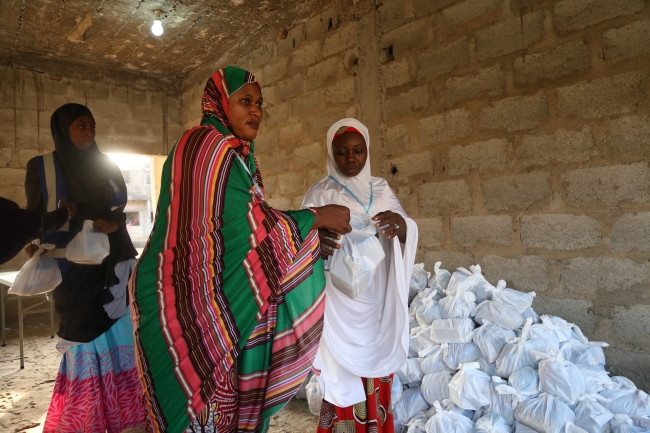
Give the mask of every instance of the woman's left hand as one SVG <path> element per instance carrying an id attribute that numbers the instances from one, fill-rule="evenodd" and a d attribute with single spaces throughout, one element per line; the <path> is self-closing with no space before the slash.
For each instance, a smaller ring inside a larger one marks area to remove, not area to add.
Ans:
<path id="1" fill-rule="evenodd" d="M 102 233 L 106 234 L 115 233 L 118 229 L 118 224 L 114 221 L 109 221 L 102 219 L 96 219 L 93 224 L 93 229 Z"/>
<path id="2" fill-rule="evenodd" d="M 400 214 L 389 211 L 385 211 L 377 214 L 377 215 L 371 219 L 376 222 L 376 227 L 382 227 L 388 225 L 390 225 L 381 231 L 381 235 L 386 234 L 389 240 L 397 236 L 401 242 L 404 243 L 406 239 L 407 228 L 405 220 Z"/>

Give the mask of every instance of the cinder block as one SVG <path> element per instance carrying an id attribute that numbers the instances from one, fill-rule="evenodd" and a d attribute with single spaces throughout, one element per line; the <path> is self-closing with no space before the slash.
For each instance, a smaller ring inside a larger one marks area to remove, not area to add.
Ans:
<path id="1" fill-rule="evenodd" d="M 356 23 L 348 23 L 328 36 L 325 40 L 323 46 L 323 56 L 325 58 L 355 46 L 356 42 Z"/>
<path id="2" fill-rule="evenodd" d="M 442 262 L 441 268 L 448 270 L 452 273 L 456 271 L 460 267 L 468 268 L 476 263 L 474 255 L 466 253 L 443 251 L 432 251 L 424 253 L 424 254 L 421 260 L 425 263 L 425 269 L 432 273 L 436 262 Z"/>
<path id="3" fill-rule="evenodd" d="M 490 244 L 507 245 L 512 242 L 513 226 L 512 217 L 505 215 L 489 215 L 487 216 L 479 216 L 451 217 L 451 233 L 453 241 L 457 244 L 464 247 L 475 247 L 478 241 Z"/>
<path id="4" fill-rule="evenodd" d="M 304 195 L 300 195 L 295 197 L 294 197 L 292 201 L 292 209 L 300 209 L 304 200 Z"/>
<path id="5" fill-rule="evenodd" d="M 286 56 L 292 52 L 296 48 L 300 46 L 304 39 L 304 24 L 300 24 L 296 26 L 289 30 L 286 38 L 277 40 L 276 53 L 278 57 L 282 57 Z M 268 78 L 265 71 L 265 77 L 268 81 Z"/>
<path id="6" fill-rule="evenodd" d="M 324 178 L 327 174 L 326 170 L 323 168 L 318 168 L 316 169 L 312 169 L 307 172 L 307 182 L 309 186 L 313 185 L 317 182 Z"/>
<path id="7" fill-rule="evenodd" d="M 342 118 L 347 117 L 344 109 L 338 108 L 330 109 L 322 112 L 317 116 L 310 117 L 308 121 L 308 135 L 313 138 L 318 138 L 323 139 L 327 130 L 329 129 L 331 125 Z"/>
<path id="8" fill-rule="evenodd" d="M 292 206 L 292 201 L 288 198 L 282 197 L 279 197 L 275 198 L 271 198 L 267 200 L 267 204 L 268 203 L 270 207 L 283 211 L 290 210 Z"/>
<path id="9" fill-rule="evenodd" d="M 482 269 L 486 278 L 495 286 L 499 280 L 505 280 L 508 287 L 521 291 L 528 292 L 533 291 L 542 292 L 548 289 L 550 284 L 546 261 L 543 256 L 526 255 L 515 258 L 509 258 L 493 255 L 488 255 L 483 257 L 481 261 Z"/>
<path id="10" fill-rule="evenodd" d="M 480 30 L 476 34 L 476 57 L 480 62 L 488 58 L 506 55 L 524 49 L 532 43 L 541 39 L 544 26 L 543 22 L 544 18 L 543 11 L 537 11 L 509 19 Z"/>
<path id="11" fill-rule="evenodd" d="M 415 13 L 418 18 L 428 15 L 436 11 L 444 8 L 458 2 L 460 0 L 413 0 L 414 7 Z"/>
<path id="12" fill-rule="evenodd" d="M 429 94 L 427 86 L 421 86 L 386 99 L 385 108 L 385 117 L 390 120 L 409 115 L 429 107 Z"/>
<path id="13" fill-rule="evenodd" d="M 264 119 L 265 126 L 274 126 L 284 122 L 289 118 L 291 108 L 289 103 L 285 102 L 276 105 L 272 107 L 267 108 L 264 112 Z"/>
<path id="14" fill-rule="evenodd" d="M 396 125 L 386 129 L 383 136 L 384 142 L 384 152 L 387 156 L 409 151 L 411 141 L 407 129 L 405 125 Z"/>
<path id="15" fill-rule="evenodd" d="M 324 97 L 322 91 L 313 91 L 298 97 L 291 100 L 291 111 L 294 116 L 300 116 L 304 114 L 324 107 Z"/>
<path id="16" fill-rule="evenodd" d="M 338 80 L 336 84 L 329 87 L 325 89 L 324 94 L 325 98 L 325 102 L 331 104 L 338 104 L 349 101 L 355 98 L 355 79 L 353 78 Z"/>
<path id="17" fill-rule="evenodd" d="M 598 321 L 598 317 L 592 311 L 593 305 L 591 302 L 577 299 L 559 298 L 548 296 L 538 296 L 534 299 L 533 308 L 539 315 L 551 315 L 560 317 L 568 322 L 578 325 L 585 335 L 591 339 L 594 335 Z"/>
<path id="18" fill-rule="evenodd" d="M 270 176 L 268 177 L 264 177 L 263 180 L 263 185 L 265 194 L 268 196 L 276 192 L 278 186 L 277 177 L 275 176 Z"/>
<path id="19" fill-rule="evenodd" d="M 642 351 L 646 351 L 650 344 L 650 305 L 633 305 L 628 308 L 621 306 L 615 308 L 612 324 L 612 330 L 613 334 L 618 346 L 622 344 L 633 350 Z"/>
<path id="20" fill-rule="evenodd" d="M 424 247 L 433 247 L 442 246 L 444 243 L 444 227 L 442 218 L 416 218 L 415 221 L 418 226 L 418 245 Z"/>
<path id="21" fill-rule="evenodd" d="M 303 173 L 286 173 L 278 175 L 278 184 L 280 192 L 285 195 L 296 195 L 306 192 L 305 177 Z"/>
<path id="22" fill-rule="evenodd" d="M 510 4 L 511 10 L 516 10 L 524 8 L 531 6 L 535 4 L 541 3 L 542 0 L 510 0 Z"/>
<path id="23" fill-rule="evenodd" d="M 322 57 L 322 43 L 318 40 L 308 44 L 304 44 L 299 48 L 293 51 L 291 63 L 293 67 L 303 67 L 312 65 L 318 62 Z"/>
<path id="24" fill-rule="evenodd" d="M 293 146 L 304 138 L 304 132 L 303 123 L 297 122 L 280 128 L 279 133 L 279 142 L 284 146 Z"/>
<path id="25" fill-rule="evenodd" d="M 12 187 L 16 186 L 20 187 L 24 186 L 26 172 L 24 169 L 6 168 L 0 168 L 0 187 Z"/>
<path id="26" fill-rule="evenodd" d="M 448 214 L 460 211 L 467 211 L 472 209 L 472 196 L 468 185 L 465 180 L 426 183 L 419 186 L 418 191 L 418 199 L 420 215 L 425 215 Z"/>
<path id="27" fill-rule="evenodd" d="M 332 57 L 309 68 L 307 72 L 307 89 L 312 90 L 320 86 L 325 82 L 336 75 L 343 65 L 340 57 Z"/>
<path id="28" fill-rule="evenodd" d="M 634 214 L 627 214 L 617 219 L 612 230 L 610 241 L 611 248 L 615 251 L 629 252 L 635 249 L 643 251 L 650 251 L 650 213 L 645 212 Z"/>
<path id="29" fill-rule="evenodd" d="M 20 167 L 25 167 L 25 169 L 28 162 L 28 161 L 35 157 L 39 155 L 39 151 L 35 149 L 18 149 L 18 153 L 19 157 L 18 160 Z"/>
<path id="30" fill-rule="evenodd" d="M 421 48 L 428 45 L 430 38 L 430 28 L 426 19 L 420 19 L 397 28 L 383 35 L 381 41 L 381 47 L 385 49 L 391 45 L 393 48 L 393 52 L 396 58 L 402 58 L 406 52 L 410 52 L 414 48 Z"/>
<path id="31" fill-rule="evenodd" d="M 400 186 L 392 188 L 395 195 L 398 200 L 405 211 L 409 214 L 409 207 L 411 195 L 411 189 L 408 185 L 406 186 Z"/>
<path id="32" fill-rule="evenodd" d="M 320 38 L 326 31 L 326 29 L 322 22 L 322 13 L 311 18 L 305 22 L 305 39 L 311 41 Z M 338 25 L 338 18 L 336 23 L 332 22 L 333 26 Z"/>
<path id="33" fill-rule="evenodd" d="M 470 111 L 465 109 L 456 109 L 422 119 L 419 122 L 419 139 L 422 144 L 429 145 L 441 142 L 454 140 L 469 135 L 472 129 L 472 116 Z"/>
<path id="34" fill-rule="evenodd" d="M 573 117 L 584 118 L 596 118 L 636 112 L 640 96 L 642 92 L 640 82 L 643 75 L 639 72 L 627 72 L 613 76 L 581 83 L 557 89 L 557 116 L 563 118 Z"/>
<path id="35" fill-rule="evenodd" d="M 388 88 L 403 85 L 411 81 L 409 66 L 408 60 L 403 60 L 401 61 L 393 61 L 386 64 L 382 65 L 382 76 L 385 88 Z"/>
<path id="36" fill-rule="evenodd" d="M 553 15 L 556 28 L 559 33 L 565 33 L 585 28 L 603 21 L 621 16 L 632 15 L 643 10 L 644 6 L 643 0 L 619 0 L 615 2 L 608 0 L 567 0 L 556 3 L 553 9 Z"/>
<path id="37" fill-rule="evenodd" d="M 553 135 L 524 135 L 517 139 L 515 150 L 518 159 L 524 166 L 543 165 L 547 164 L 553 161 L 564 163 L 577 162 L 583 162 L 589 160 L 592 156 L 594 144 L 591 129 L 586 126 L 580 131 L 572 131 L 564 129 L 558 129 Z"/>
<path id="38" fill-rule="evenodd" d="M 283 78 L 287 72 L 288 60 L 286 57 L 278 59 L 275 63 L 271 64 L 265 66 L 263 70 L 265 80 L 265 84 L 270 84 Z"/>
<path id="39" fill-rule="evenodd" d="M 277 138 L 278 136 L 277 131 L 273 130 L 274 131 L 267 131 L 258 135 L 254 140 L 255 148 L 255 153 L 256 155 L 260 153 L 268 152 L 272 150 L 276 147 L 278 139 Z"/>
<path id="40" fill-rule="evenodd" d="M 501 171 L 505 169 L 508 158 L 507 151 L 508 147 L 508 143 L 506 139 L 494 139 L 486 141 L 472 144 L 465 146 L 460 145 L 451 147 L 448 152 L 448 173 L 451 175 L 457 175 L 466 174 L 472 171 L 484 172 L 495 171 Z"/>
<path id="41" fill-rule="evenodd" d="M 410 5 L 402 0 L 388 0 L 381 5 L 378 9 L 379 15 L 379 24 L 382 31 L 386 32 L 402 25 L 414 16 L 413 10 L 409 7 Z"/>
<path id="42" fill-rule="evenodd" d="M 617 155 L 627 155 L 640 153 L 647 154 L 650 150 L 650 117 L 636 116 L 625 116 L 611 121 L 607 126 L 607 130 L 605 143 L 607 153 Z"/>
<path id="43" fill-rule="evenodd" d="M 445 82 L 445 103 L 446 107 L 451 107 L 460 102 L 483 95 L 490 97 L 498 96 L 504 94 L 505 84 L 505 75 L 503 65 L 499 64 L 489 68 L 485 68 L 467 76 L 450 78 Z"/>
<path id="44" fill-rule="evenodd" d="M 600 226 L 598 221 L 585 215 L 555 214 L 539 214 L 537 215 L 525 215 L 521 217 L 521 240 L 523 245 L 528 248 L 535 248 L 564 251 L 581 249 L 595 246 L 599 244 L 601 240 L 600 233 Z"/>
<path id="45" fill-rule="evenodd" d="M 453 28 L 464 24 L 480 17 L 483 15 L 500 10 L 502 8 L 503 0 L 466 0 L 441 11 L 442 13 L 443 21 L 448 28 Z"/>
<path id="46" fill-rule="evenodd" d="M 566 286 L 565 291 L 569 293 L 590 295 L 599 292 L 618 292 L 650 284 L 650 263 L 639 264 L 632 260 L 612 257 L 575 257 L 564 266 L 562 278 Z"/>
<path id="47" fill-rule="evenodd" d="M 650 201 L 650 173 L 647 162 L 643 162 L 627 165 L 619 165 L 580 169 L 569 171 L 564 174 L 564 180 L 567 185 L 563 196 L 566 202 L 576 206 L 582 206 L 598 202 L 613 205 L 625 202 L 642 203 Z"/>
<path id="48" fill-rule="evenodd" d="M 534 84 L 541 80 L 548 80 L 566 76 L 582 74 L 590 71 L 590 56 L 589 47 L 583 40 L 576 40 L 563 44 L 555 48 L 541 53 L 529 54 L 515 59 L 514 64 L 514 79 L 516 84 Z"/>
<path id="49" fill-rule="evenodd" d="M 437 76 L 446 74 L 469 63 L 469 39 L 465 36 L 445 46 L 428 50 L 417 56 L 417 79 L 421 80 Z"/>
<path id="50" fill-rule="evenodd" d="M 290 158 L 285 151 L 276 151 L 257 155 L 256 157 L 262 174 L 265 175 L 269 175 L 289 172 L 289 166 Z"/>
<path id="51" fill-rule="evenodd" d="M 14 154 L 14 152 L 13 147 L 4 147 L 0 148 L 0 168 L 6 167 L 12 159 Z M 0 135 L 0 144 L 2 140 L 1 136 Z"/>
<path id="52" fill-rule="evenodd" d="M 296 147 L 293 151 L 292 155 L 293 167 L 295 168 L 299 168 L 309 164 L 318 164 L 323 156 L 326 155 L 326 152 L 322 145 L 318 142 L 309 145 L 305 145 L 300 147 Z"/>
<path id="53" fill-rule="evenodd" d="M 606 364 L 605 368 L 609 372 L 611 376 L 623 376 L 633 381 L 638 388 L 646 391 L 650 391 L 650 353 L 646 350 L 642 350 L 637 352 L 629 350 L 625 350 L 610 346 L 604 349 L 606 360 Z M 615 344 L 615 342 L 609 341 Z"/>
<path id="54" fill-rule="evenodd" d="M 534 206 L 538 207 L 551 201 L 551 192 L 549 180 L 550 176 L 545 172 L 534 172 L 529 173 L 499 177 L 485 180 L 482 185 L 482 194 L 483 200 L 487 208 L 494 211 L 521 209 L 527 209 Z"/>
<path id="55" fill-rule="evenodd" d="M 410 177 L 415 175 L 433 172 L 433 162 L 430 152 L 422 152 L 424 153 L 412 154 L 412 153 L 404 156 L 392 159 L 390 163 L 395 172 L 390 177 L 398 181 L 407 181 Z"/>
<path id="56" fill-rule="evenodd" d="M 503 129 L 510 132 L 536 128 L 544 122 L 548 117 L 548 104 L 546 95 L 542 92 L 532 96 L 516 96 L 497 101 L 492 103 L 481 110 L 479 116 L 479 130 L 498 129 Z"/>
<path id="57" fill-rule="evenodd" d="M 650 57 L 650 20 L 634 22 L 619 28 L 607 30 L 603 35 L 603 52 L 605 60 L 611 64 L 616 64 L 624 60 L 633 58 L 640 59 Z"/>
<path id="58" fill-rule="evenodd" d="M 301 95 L 305 86 L 305 82 L 306 80 L 304 76 L 298 74 L 288 79 L 278 82 L 276 86 L 276 91 L 278 99 L 285 100 Z"/>
<path id="59" fill-rule="evenodd" d="M 259 70 L 263 67 L 270 62 L 273 56 L 273 44 L 274 43 L 270 42 L 256 49 L 249 54 L 244 62 L 247 62 L 247 67 L 251 70 Z"/>

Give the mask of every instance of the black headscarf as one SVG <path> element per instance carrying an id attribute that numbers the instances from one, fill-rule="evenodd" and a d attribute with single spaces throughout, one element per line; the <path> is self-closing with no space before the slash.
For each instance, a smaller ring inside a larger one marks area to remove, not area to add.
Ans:
<path id="1" fill-rule="evenodd" d="M 80 117 L 86 115 L 92 116 L 91 111 L 84 105 L 73 103 L 68 103 L 58 108 L 51 116 L 51 131 L 56 150 L 63 169 L 67 189 L 70 200 L 76 203 L 90 203 L 110 195 L 112 191 L 108 184 L 109 172 L 108 161 L 106 155 L 100 152 L 95 142 L 88 148 L 84 150 L 79 149 L 71 142 L 69 130 L 72 123 Z"/>

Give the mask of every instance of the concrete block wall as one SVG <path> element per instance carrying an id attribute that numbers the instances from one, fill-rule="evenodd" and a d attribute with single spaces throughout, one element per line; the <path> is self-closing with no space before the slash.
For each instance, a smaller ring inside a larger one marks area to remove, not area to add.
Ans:
<path id="1" fill-rule="evenodd" d="M 31 71 L 10 66 L 0 66 L 0 195 L 15 201 L 23 207 L 26 203 L 24 189 L 25 169 L 27 163 L 32 157 L 55 150 L 50 128 L 50 116 L 57 108 L 66 103 L 75 102 L 89 106 L 97 122 L 96 141 L 101 151 L 155 155 L 163 155 L 167 153 L 171 141 L 182 134 L 180 93 L 166 91 L 154 88 L 131 87 L 126 83 L 120 84 L 76 79 L 60 75 Z M 21 253 L 16 258 L 0 267 L 0 271 L 20 269 L 27 256 Z"/>
<path id="2" fill-rule="evenodd" d="M 213 69 L 233 63 L 252 70 L 261 81 L 267 114 L 256 145 L 271 204 L 283 208 L 297 208 L 306 188 L 325 174 L 325 129 L 342 116 L 357 116 L 369 125 L 372 136 L 371 154 L 373 173 L 384 176 L 420 227 L 419 257 L 431 270 L 438 259 L 448 269 L 480 263 L 488 280 L 505 279 L 510 287 L 537 292 L 536 307 L 541 313 L 557 314 L 580 325 L 589 338 L 610 342 L 607 353 L 612 373 L 625 374 L 646 389 L 650 389 L 650 356 L 647 325 L 650 321 L 650 167 L 650 2 L 641 0 L 342 0 L 326 11 L 287 31 L 287 38 L 268 41 L 253 52 L 241 53 L 235 46 L 224 57 L 192 73 L 183 84 L 183 122 L 186 127 L 199 123 L 202 86 Z"/>

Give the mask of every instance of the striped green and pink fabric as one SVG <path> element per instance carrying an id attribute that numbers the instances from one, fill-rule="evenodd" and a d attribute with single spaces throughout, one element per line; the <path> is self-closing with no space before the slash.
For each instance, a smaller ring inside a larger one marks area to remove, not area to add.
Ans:
<path id="1" fill-rule="evenodd" d="M 213 73 L 203 97 L 204 124 L 187 131 L 173 149 L 164 166 L 156 222 L 130 283 L 137 355 L 147 411 L 148 430 L 152 432 L 181 433 L 221 393 L 230 391 L 223 387 L 227 377 L 236 373 L 237 404 L 234 409 L 222 408 L 224 417 L 235 417 L 230 431 L 248 432 L 265 431 L 269 420 L 295 393 L 305 377 L 315 356 L 323 325 L 325 282 L 319 252 L 317 231 L 311 230 L 315 214 L 309 210 L 282 212 L 268 206 L 263 197 L 263 184 L 254 156 L 253 144 L 233 137 L 228 122 L 228 96 L 246 83 L 256 81 L 251 74 L 237 68 L 230 67 Z M 245 164 L 261 188 L 261 193 L 255 190 Z"/>

